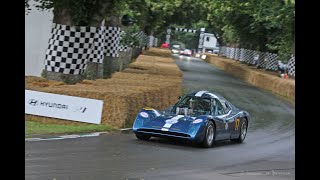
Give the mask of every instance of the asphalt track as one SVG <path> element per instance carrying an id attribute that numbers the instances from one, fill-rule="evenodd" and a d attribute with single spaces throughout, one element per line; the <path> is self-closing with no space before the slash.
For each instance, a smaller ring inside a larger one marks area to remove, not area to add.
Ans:
<path id="1" fill-rule="evenodd" d="M 199 59 L 173 56 L 182 71 L 185 91 L 196 90 L 211 90 L 222 95 L 235 105 L 248 111 L 252 117 L 246 140 L 243 144 L 237 144 L 226 141 L 218 142 L 215 147 L 207 149 L 198 147 L 190 143 L 154 138 L 146 142 L 138 140 L 132 133 L 105 134 L 95 137 L 91 137 L 45 141 L 25 142 L 25 179 L 47 180 L 62 180 L 66 179 L 83 180 L 95 179 L 100 180 L 113 179 L 144 180 L 153 179 L 157 180 L 164 179 L 193 180 L 198 179 L 205 180 L 218 179 L 222 180 L 229 179 L 247 180 L 256 179 L 295 179 L 295 106 L 270 93 L 252 86 L 218 69 Z"/>

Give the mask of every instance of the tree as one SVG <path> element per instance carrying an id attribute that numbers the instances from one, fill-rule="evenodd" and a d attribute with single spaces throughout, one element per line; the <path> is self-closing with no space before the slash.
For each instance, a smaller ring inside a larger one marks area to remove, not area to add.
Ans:
<path id="1" fill-rule="evenodd" d="M 53 22 L 56 23 L 73 26 L 92 26 L 96 27 L 100 25 L 101 22 L 104 18 L 109 17 L 106 23 L 117 24 L 119 23 L 112 22 L 115 20 L 109 18 L 118 15 L 118 1 L 114 0 L 34 0 L 40 4 L 36 6 L 39 9 L 46 10 L 53 9 L 54 18 L 53 16 Z"/>
<path id="2" fill-rule="evenodd" d="M 99 27 L 103 19 L 105 19 L 105 26 L 121 27 L 121 19 L 119 13 L 122 5 L 119 1 L 113 0 L 33 0 L 37 3 L 36 7 L 41 10 L 53 10 L 53 22 L 59 24 L 70 26 L 74 26 L 78 27 L 80 26 Z M 85 74 L 64 74 L 60 72 L 47 71 L 45 68 L 43 71 L 42 76 L 49 79 L 63 81 L 67 83 L 73 84 L 78 82 L 85 78 L 93 79 L 98 78 L 110 76 L 110 74 L 112 71 L 112 64 L 109 63 L 114 62 L 113 57 L 104 57 L 103 64 L 99 63 L 88 62 L 86 65 L 86 70 Z M 25 8 L 29 7 L 28 1 L 25 1 Z"/>
<path id="3" fill-rule="evenodd" d="M 194 33 L 186 32 L 179 32 L 173 31 L 171 34 L 171 43 L 172 45 L 174 41 L 182 42 L 184 44 L 185 48 L 192 49 L 197 49 L 199 39 L 198 34 Z"/>
<path id="4" fill-rule="evenodd" d="M 204 3 L 208 11 L 207 21 L 209 19 L 209 26 L 214 27 L 215 31 L 222 37 L 223 44 L 235 44 L 241 47 L 263 51 L 270 51 L 278 53 L 281 59 L 288 59 L 288 56 L 294 52 L 294 36 L 295 34 L 294 29 L 295 19 L 294 15 L 295 1 L 291 0 L 282 1 L 276 0 L 218 0 L 212 1 L 208 0 Z"/>

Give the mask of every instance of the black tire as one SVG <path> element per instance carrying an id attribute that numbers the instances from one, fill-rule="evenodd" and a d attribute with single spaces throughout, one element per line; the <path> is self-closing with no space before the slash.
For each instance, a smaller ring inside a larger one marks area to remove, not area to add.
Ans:
<path id="1" fill-rule="evenodd" d="M 240 133 L 238 138 L 236 139 L 231 139 L 232 142 L 241 143 L 244 141 L 247 133 L 248 122 L 247 119 L 244 119 L 241 125 L 240 129 Z"/>
<path id="2" fill-rule="evenodd" d="M 215 126 L 213 122 L 212 121 L 208 121 L 208 122 L 205 129 L 205 136 L 201 144 L 203 147 L 208 148 L 213 146 L 215 139 Z"/>
<path id="3" fill-rule="evenodd" d="M 136 136 L 138 139 L 143 140 L 145 141 L 150 139 L 152 137 L 149 135 L 137 133 Z"/>

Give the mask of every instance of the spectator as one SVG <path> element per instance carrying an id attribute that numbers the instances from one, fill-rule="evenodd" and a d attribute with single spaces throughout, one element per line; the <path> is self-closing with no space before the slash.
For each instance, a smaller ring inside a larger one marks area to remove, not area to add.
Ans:
<path id="1" fill-rule="evenodd" d="M 280 77 L 284 78 L 288 78 L 287 71 L 287 65 L 283 63 L 280 61 L 278 61 L 278 71 L 280 75 Z"/>

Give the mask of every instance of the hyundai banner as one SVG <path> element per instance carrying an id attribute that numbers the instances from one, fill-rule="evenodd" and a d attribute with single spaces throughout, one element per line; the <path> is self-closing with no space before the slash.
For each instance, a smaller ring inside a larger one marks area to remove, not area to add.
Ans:
<path id="1" fill-rule="evenodd" d="M 100 124 L 101 120 L 103 105 L 103 100 L 98 100 L 78 97 L 49 93 L 27 90 L 25 90 L 25 113 L 28 114 L 49 117 L 62 119 L 83 122 L 96 124 Z"/>

